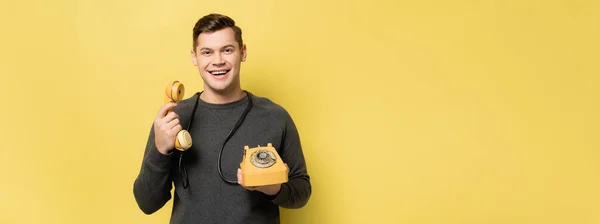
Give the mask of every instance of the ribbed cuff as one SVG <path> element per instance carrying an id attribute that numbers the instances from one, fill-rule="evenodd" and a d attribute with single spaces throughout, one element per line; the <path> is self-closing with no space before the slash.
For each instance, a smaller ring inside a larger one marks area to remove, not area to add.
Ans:
<path id="1" fill-rule="evenodd" d="M 146 163 L 151 170 L 157 172 L 166 172 L 170 170 L 171 160 L 172 157 L 174 153 L 171 151 L 169 154 L 165 155 L 159 152 L 157 148 L 154 144 L 152 144 L 150 149 L 146 158 Z"/>

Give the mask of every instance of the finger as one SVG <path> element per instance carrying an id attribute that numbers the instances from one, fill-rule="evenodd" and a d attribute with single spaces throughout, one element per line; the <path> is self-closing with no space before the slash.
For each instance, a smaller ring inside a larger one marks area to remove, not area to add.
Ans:
<path id="1" fill-rule="evenodd" d="M 245 189 L 250 191 L 254 191 L 256 188 L 257 187 L 244 186 L 243 184 L 243 180 L 241 170 L 242 169 L 238 168 L 237 173 L 238 184 L 242 186 Z"/>
<path id="2" fill-rule="evenodd" d="M 167 113 L 173 109 L 177 104 L 172 102 L 171 102 L 164 104 L 159 110 L 158 115 L 157 113 L 157 118 L 161 118 L 167 115 Z"/>
<path id="3" fill-rule="evenodd" d="M 284 164 L 287 169 L 288 173 L 288 175 L 291 171 L 288 165 L 286 164 L 288 163 L 284 163 Z"/>
<path id="4" fill-rule="evenodd" d="M 237 174 L 238 184 L 241 185 L 243 184 L 242 179 L 241 170 L 239 167 L 237 170 Z"/>
<path id="5" fill-rule="evenodd" d="M 170 112 L 162 119 L 165 120 L 167 122 L 169 122 L 173 120 L 174 119 L 175 119 L 179 118 L 178 114 L 174 112 Z"/>
<path id="6" fill-rule="evenodd" d="M 182 130 L 182 126 L 179 124 L 177 124 L 172 130 L 176 133 L 177 133 Z"/>
<path id="7" fill-rule="evenodd" d="M 161 107 L 158 112 L 156 118 L 157 119 L 158 119 L 162 118 L 166 116 L 168 111 L 172 110 L 176 105 L 176 103 L 170 102 L 162 106 Z"/>
<path id="8" fill-rule="evenodd" d="M 177 125 L 180 125 L 180 122 L 178 118 L 174 118 L 176 119 L 169 121 L 171 122 L 168 122 L 166 126 L 167 126 L 168 129 L 175 129 Z"/>

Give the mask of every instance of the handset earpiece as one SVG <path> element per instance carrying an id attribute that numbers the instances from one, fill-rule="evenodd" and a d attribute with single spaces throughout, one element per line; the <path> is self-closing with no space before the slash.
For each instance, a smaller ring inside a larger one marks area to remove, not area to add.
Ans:
<path id="1" fill-rule="evenodd" d="M 167 85 L 165 89 L 165 104 L 171 102 L 177 103 L 183 99 L 185 92 L 185 88 L 183 84 L 178 81 L 174 81 L 174 82 Z M 182 130 L 178 132 L 178 133 L 175 139 L 175 148 L 180 151 L 185 151 L 192 146 L 192 140 L 191 136 L 187 130 Z M 167 113 L 171 111 L 170 109 Z"/>

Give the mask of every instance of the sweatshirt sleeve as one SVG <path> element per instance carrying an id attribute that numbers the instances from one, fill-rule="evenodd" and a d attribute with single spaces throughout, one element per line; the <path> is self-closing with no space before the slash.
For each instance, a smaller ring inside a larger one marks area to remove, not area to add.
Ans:
<path id="1" fill-rule="evenodd" d="M 172 184 L 170 175 L 171 161 L 174 154 L 164 155 L 158 151 L 154 142 L 154 135 L 153 128 L 151 128 L 144 154 L 140 171 L 133 185 L 133 191 L 135 199 L 140 209 L 146 214 L 151 214 L 157 211 L 165 205 L 165 203 L 171 199 L 171 192 Z"/>
<path id="2" fill-rule="evenodd" d="M 288 182 L 282 184 L 280 192 L 278 194 L 271 198 L 271 202 L 285 208 L 300 208 L 306 205 L 312 193 L 312 189 L 302 148 L 298 131 L 292 119 L 289 114 L 285 111 L 285 127 L 281 146 L 280 155 L 281 159 L 289 166 L 289 175 Z"/>

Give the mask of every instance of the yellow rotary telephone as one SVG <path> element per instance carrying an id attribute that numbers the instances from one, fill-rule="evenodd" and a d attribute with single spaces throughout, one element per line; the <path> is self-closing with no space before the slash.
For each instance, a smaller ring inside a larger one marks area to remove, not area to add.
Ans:
<path id="1" fill-rule="evenodd" d="M 284 183 L 288 181 L 288 167 L 283 162 L 275 149 L 270 142 L 268 145 L 264 147 L 249 148 L 249 146 L 244 146 L 244 152 L 242 161 L 240 165 L 243 183 L 244 186 L 260 186 Z"/>

